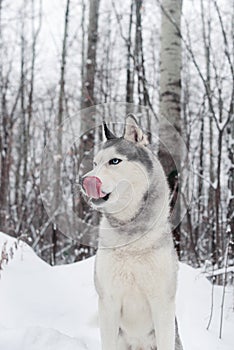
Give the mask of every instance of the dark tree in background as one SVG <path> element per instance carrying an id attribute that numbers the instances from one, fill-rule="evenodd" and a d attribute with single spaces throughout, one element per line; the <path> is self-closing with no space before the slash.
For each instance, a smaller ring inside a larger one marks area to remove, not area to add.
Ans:
<path id="1" fill-rule="evenodd" d="M 89 3 L 88 35 L 87 40 L 87 51 L 84 55 L 84 65 L 85 63 L 84 72 L 82 79 L 81 110 L 89 107 L 95 105 L 95 87 L 96 61 L 98 37 L 98 29 L 99 7 L 100 0 L 90 0 Z M 92 151 L 94 146 L 95 138 L 95 132 L 94 128 L 95 124 L 95 115 L 88 119 L 84 112 L 81 116 L 80 125 L 81 135 L 79 147 L 79 174 L 81 177 L 83 173 L 91 170 L 92 164 Z M 84 219 L 87 212 L 89 208 L 80 195 L 79 201 L 80 200 L 78 209 L 80 218 Z M 88 158 L 86 156 L 90 151 L 91 153 Z"/>
<path id="2" fill-rule="evenodd" d="M 57 209 L 59 205 L 61 198 L 61 192 L 60 188 L 61 184 L 61 173 L 62 153 L 62 149 L 63 135 L 62 130 L 60 126 L 64 120 L 65 116 L 64 109 L 65 111 L 65 102 L 66 94 L 65 90 L 66 74 L 67 53 L 69 24 L 70 4 L 70 0 L 67 0 L 66 5 L 64 20 L 64 31 L 63 36 L 61 57 L 60 72 L 59 86 L 58 107 L 57 119 L 56 123 L 57 133 L 55 148 L 54 152 L 56 156 L 55 173 L 54 196 L 52 206 L 56 217 L 57 213 Z M 58 231 L 56 226 L 52 224 L 52 235 L 51 264 L 54 265 L 56 264 L 56 257 L 59 231 Z"/>

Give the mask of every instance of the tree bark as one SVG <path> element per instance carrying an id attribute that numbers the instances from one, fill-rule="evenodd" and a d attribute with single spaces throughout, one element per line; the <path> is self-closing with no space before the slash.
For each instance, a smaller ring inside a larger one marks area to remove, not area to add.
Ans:
<path id="1" fill-rule="evenodd" d="M 232 117 L 230 121 L 230 123 L 227 128 L 227 140 L 228 156 L 230 161 L 230 165 L 228 173 L 228 179 L 229 197 L 227 217 L 227 232 L 230 236 L 229 256 L 231 261 L 233 261 L 234 257 L 234 118 L 233 114 L 234 106 L 234 101 L 232 101 L 232 105 L 230 109 L 231 114 L 232 112 Z M 234 61 L 234 0 L 232 3 L 232 31 L 233 35 L 232 42 L 233 52 L 232 50 L 233 63 Z"/>
<path id="2" fill-rule="evenodd" d="M 178 0 L 163 0 L 161 7 L 162 11 L 161 34 L 160 67 L 160 106 L 159 104 L 160 117 L 166 117 L 179 134 L 181 134 L 181 42 L 180 27 L 181 17 L 182 1 Z M 164 143 L 173 153 L 169 154 L 166 148 L 161 143 L 159 149 L 159 157 L 168 179 L 171 190 L 175 195 L 172 202 L 175 203 L 178 183 L 178 178 L 180 174 L 180 169 L 176 168 L 175 164 L 180 165 L 182 157 L 180 146 L 180 142 L 178 134 L 169 134 L 167 125 L 162 118 L 160 118 L 159 134 L 160 138 Z M 178 254 L 180 254 L 180 231 L 178 226 L 174 231 L 175 242 Z M 180 216 L 180 211 L 178 208 L 176 216 Z"/>
<path id="3" fill-rule="evenodd" d="M 129 20 L 128 36 L 127 41 L 127 72 L 126 91 L 126 102 L 131 103 L 133 103 L 134 87 L 134 63 L 132 59 L 131 49 L 132 43 L 132 35 L 133 15 L 133 0 L 132 0 L 131 4 Z"/>
<path id="4" fill-rule="evenodd" d="M 12 142 L 11 137 L 10 118 L 7 112 L 7 107 L 6 94 L 8 88 L 1 86 L 0 92 L 1 98 L 1 122 L 2 128 L 0 138 L 0 165 L 1 163 L 0 175 L 0 231 L 7 233 L 8 232 L 7 223 L 7 218 L 9 201 L 8 200 L 9 181 L 9 177 L 11 162 L 11 154 Z M 6 91 L 3 90 L 6 89 Z"/>
<path id="5" fill-rule="evenodd" d="M 98 20 L 99 6 L 100 0 L 90 0 L 89 5 L 89 17 L 88 38 L 85 73 L 84 71 L 83 75 L 82 88 L 82 92 L 81 109 L 87 108 L 95 104 L 94 90 L 96 66 L 97 38 L 98 40 Z M 81 113 L 80 127 L 81 133 L 90 130 L 90 132 L 80 139 L 79 156 L 79 165 L 83 159 L 84 154 L 92 149 L 94 145 L 94 130 L 91 130 L 95 124 L 94 116 L 87 118 L 86 113 Z M 82 165 L 86 168 L 86 163 Z"/>
<path id="6" fill-rule="evenodd" d="M 53 208 L 55 215 L 58 207 L 60 203 L 61 193 L 61 180 L 62 148 L 62 132 L 61 125 L 63 121 L 64 117 L 65 88 L 65 74 L 66 70 L 67 48 L 68 30 L 69 22 L 70 0 L 67 0 L 65 13 L 64 24 L 64 33 L 63 38 L 61 59 L 60 76 L 59 89 L 58 112 L 56 124 L 57 128 L 57 136 L 55 154 L 55 170 L 54 199 Z M 53 224 L 52 231 L 52 248 L 53 264 L 56 264 L 56 256 L 57 246 L 58 236 L 57 238 L 58 232 L 57 227 Z"/>
<path id="7" fill-rule="evenodd" d="M 98 30 L 98 20 L 99 8 L 100 0 L 89 0 L 89 16 L 88 39 L 87 51 L 86 62 L 86 67 L 84 75 L 84 79 L 82 83 L 82 94 L 81 107 L 82 109 L 86 108 L 95 104 L 94 91 L 94 87 L 96 67 L 96 54 L 97 50 Z M 82 120 L 82 122 L 87 124 L 89 122 L 86 120 Z"/>

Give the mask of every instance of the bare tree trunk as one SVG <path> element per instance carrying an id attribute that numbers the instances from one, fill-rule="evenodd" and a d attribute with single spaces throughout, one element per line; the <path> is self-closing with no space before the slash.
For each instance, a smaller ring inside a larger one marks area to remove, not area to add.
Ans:
<path id="1" fill-rule="evenodd" d="M 223 237 L 222 238 L 223 233 L 221 229 L 221 218 L 220 214 L 221 194 L 221 168 L 222 150 L 223 130 L 219 130 L 218 141 L 218 158 L 217 162 L 216 179 L 215 200 L 215 235 L 216 233 L 215 241 L 216 245 L 215 256 L 215 260 L 218 265 L 218 269 L 219 268 L 221 263 L 220 259 L 222 256 L 222 247 L 221 245 Z"/>
<path id="2" fill-rule="evenodd" d="M 7 194 L 8 194 L 9 176 L 9 158 L 8 154 L 9 150 L 9 135 L 7 115 L 6 106 L 6 95 L 4 91 L 3 80 L 3 75 L 2 71 L 3 69 L 2 65 L 3 63 L 2 59 L 3 55 L 2 30 L 2 0 L 0 0 L 0 60 L 0 96 L 1 100 L 0 117 L 0 166 L 1 164 L 0 171 L 0 194 L 1 192 L 0 199 L 0 231 L 7 232 L 6 225 L 6 221 L 8 201 Z"/>
<path id="3" fill-rule="evenodd" d="M 82 83 L 82 93 L 81 108 L 83 109 L 88 107 L 94 105 L 95 101 L 94 92 L 95 83 L 96 61 L 97 44 L 98 34 L 98 24 L 99 4 L 99 0 L 90 0 L 89 5 L 89 18 L 88 39 L 86 61 L 86 65 Z M 91 132 L 85 137 L 80 139 L 79 157 L 81 162 L 85 152 L 89 152 L 93 147 L 94 143 L 94 134 L 92 129 Z M 95 120 L 91 118 L 87 118 L 85 114 L 82 114 L 80 123 L 82 123 L 80 129 L 83 131 L 87 131 L 93 128 Z"/>
<path id="4" fill-rule="evenodd" d="M 201 219 L 203 215 L 203 211 L 204 205 L 202 196 L 203 192 L 203 183 L 204 163 L 204 115 L 204 111 L 202 111 L 201 114 L 201 120 L 200 139 L 199 160 L 199 172 L 200 176 L 198 178 L 198 187 L 197 198 L 198 202 L 197 209 L 197 221 L 195 227 L 194 233 L 195 247 L 197 243 L 200 235 L 200 231 Z"/>
<path id="5" fill-rule="evenodd" d="M 126 91 L 126 102 L 131 103 L 133 103 L 134 85 L 134 62 L 131 61 L 133 61 L 131 52 L 132 40 L 132 35 L 133 15 L 133 0 L 132 0 L 131 4 L 129 20 L 129 25 L 127 43 L 127 72 Z"/>
<path id="6" fill-rule="evenodd" d="M 144 53 L 143 49 L 142 18 L 142 8 L 143 0 L 135 0 L 136 6 L 136 24 L 135 47 L 135 68 L 137 75 L 138 100 L 140 105 L 149 106 L 155 117 L 155 112 L 150 100 L 147 84 L 145 65 Z M 150 118 L 148 113 L 146 122 L 148 131 L 151 132 L 151 123 Z M 151 143 L 150 134 L 149 134 L 149 140 Z"/>
<path id="7" fill-rule="evenodd" d="M 229 169 L 228 176 L 229 174 L 228 182 L 228 186 L 230 193 L 228 205 L 227 220 L 227 232 L 230 236 L 230 251 L 229 256 L 231 261 L 233 261 L 234 257 L 234 166 L 233 168 L 234 160 L 234 118 L 232 118 L 231 122 L 230 120 L 230 125 L 227 130 L 228 142 L 228 155 L 230 162 L 231 165 Z"/>
<path id="8" fill-rule="evenodd" d="M 229 177 L 228 178 L 228 186 L 230 193 L 228 206 L 227 221 L 227 232 L 230 236 L 230 248 L 229 256 L 231 261 L 233 261 L 234 257 L 234 165 L 233 167 L 234 161 L 234 118 L 233 114 L 234 106 L 234 101 L 232 101 L 232 107 L 230 110 L 232 114 L 232 119 L 231 117 L 230 123 L 227 128 L 227 143 L 228 155 L 230 162 L 230 167 L 228 173 Z M 232 51 L 233 63 L 234 61 L 234 2 L 233 0 L 232 9 L 232 41 L 233 53 Z"/>
<path id="9" fill-rule="evenodd" d="M 82 13 L 81 22 L 82 36 L 81 53 L 81 81 L 84 82 L 85 66 L 85 15 L 86 7 L 85 0 L 82 0 Z"/>
<path id="10" fill-rule="evenodd" d="M 30 88 L 29 92 L 28 111 L 28 118 L 27 135 L 28 141 L 30 137 L 30 127 L 33 114 L 34 95 L 35 75 L 36 50 L 37 41 L 40 31 L 41 27 L 42 13 L 42 0 L 40 0 L 39 24 L 38 25 L 37 29 L 35 29 L 35 0 L 31 0 L 31 6 L 32 26 L 32 50 L 31 67 Z"/>
<path id="11" fill-rule="evenodd" d="M 144 104 L 142 86 L 142 78 L 144 63 L 144 61 L 142 61 L 142 25 L 141 14 L 142 0 L 135 0 L 136 12 L 136 16 L 135 37 L 135 48 L 134 52 L 135 64 L 135 68 L 137 75 L 137 83 L 138 101 L 140 105 Z"/>
<path id="12" fill-rule="evenodd" d="M 36 48 L 37 42 L 41 27 L 42 15 L 42 0 L 40 0 L 39 5 L 39 13 L 37 14 L 35 11 L 35 0 L 31 0 L 31 49 L 30 75 L 28 85 L 29 85 L 28 90 L 29 89 L 27 105 L 27 117 L 28 117 L 26 129 L 27 128 L 26 134 L 27 138 L 28 151 L 27 160 L 30 167 L 27 175 L 29 178 L 30 183 L 34 183 L 33 190 L 35 194 L 33 197 L 35 199 L 31 202 L 25 197 L 25 210 L 24 219 L 27 224 L 27 230 L 31 231 L 30 226 L 33 227 L 29 223 L 29 219 L 33 212 L 37 207 L 38 193 L 38 188 L 36 184 L 34 174 L 29 170 L 35 167 L 37 162 L 35 152 L 35 145 L 36 141 L 34 137 L 29 137 L 33 135 L 33 130 L 31 130 L 31 125 L 35 112 L 34 106 L 35 104 L 34 98 L 35 84 L 35 71 L 37 52 Z M 34 225 L 36 225 L 36 220 L 38 223 L 38 227 L 41 219 L 39 216 L 37 220 L 34 217 Z M 33 240 L 37 239 L 35 232 L 37 232 L 33 229 L 32 236 Z M 38 15 L 38 23 L 36 28 L 36 21 Z"/>
<path id="13" fill-rule="evenodd" d="M 65 13 L 64 26 L 64 33 L 63 38 L 61 60 L 59 90 L 58 112 L 57 119 L 57 134 L 56 155 L 55 178 L 56 178 L 55 182 L 54 197 L 53 209 L 55 213 L 60 203 L 61 193 L 61 175 L 62 153 L 62 134 L 61 125 L 63 121 L 64 115 L 65 90 L 65 74 L 66 66 L 67 50 L 67 46 L 68 30 L 69 20 L 70 0 L 67 0 Z M 56 226 L 53 226 L 52 231 L 52 263 L 56 265 L 56 258 L 58 235 L 58 231 Z"/>
<path id="14" fill-rule="evenodd" d="M 86 61 L 86 67 L 84 75 L 84 79 L 82 83 L 82 96 L 81 107 L 82 109 L 86 108 L 95 104 L 94 91 L 94 87 L 96 67 L 96 54 L 97 50 L 98 30 L 98 22 L 99 6 L 100 0 L 89 0 L 89 18 L 88 37 L 88 41 Z M 82 120 L 82 123 L 88 124 L 88 120 Z"/>
<path id="15" fill-rule="evenodd" d="M 161 35 L 160 68 L 160 116 L 167 118 L 180 135 L 181 133 L 181 50 L 181 42 L 180 27 L 182 3 L 180 0 L 163 0 L 161 6 L 162 12 Z M 168 179 L 172 191 L 176 196 L 177 191 L 175 187 L 178 187 L 178 178 L 180 175 L 180 169 L 176 169 L 175 162 L 180 165 L 181 161 L 181 156 L 180 141 L 176 134 L 172 135 L 168 133 L 168 129 L 163 119 L 160 118 L 159 135 L 161 140 L 168 146 L 170 150 L 173 150 L 173 154 L 169 155 L 167 149 L 160 143 L 159 156 Z M 178 226 L 174 231 L 174 236 L 178 254 L 180 254 L 180 230 Z M 178 216 L 181 214 L 179 209 L 176 214 Z M 174 198 L 174 203 L 177 198 Z"/>
<path id="16" fill-rule="evenodd" d="M 11 134 L 9 117 L 7 111 L 7 102 L 6 98 L 7 88 L 2 86 L 3 82 L 3 78 L 1 75 L 1 89 L 0 87 L 1 105 L 0 111 L 1 119 L 1 126 L 2 126 L 0 134 L 0 162 L 1 166 L 0 173 L 0 231 L 8 233 L 7 225 L 8 203 L 9 176 L 11 161 L 10 162 L 11 154 Z"/>
<path id="17" fill-rule="evenodd" d="M 22 225 L 25 212 L 25 208 L 27 173 L 27 156 L 28 152 L 27 137 L 27 131 L 26 108 L 26 70 L 25 66 L 26 62 L 25 51 L 26 47 L 25 32 L 25 14 L 26 4 L 24 0 L 24 4 L 22 8 L 21 19 L 21 46 L 20 69 L 20 113 L 21 117 L 18 138 L 17 150 L 18 156 L 16 167 L 15 192 L 15 202 L 17 210 L 18 218 L 18 223 L 16 233 L 18 235 L 22 229 Z"/>
<path id="18" fill-rule="evenodd" d="M 82 93 L 81 108 L 83 109 L 91 106 L 95 104 L 95 98 L 94 94 L 95 84 L 96 60 L 97 45 L 98 37 L 98 24 L 99 6 L 100 0 L 89 0 L 89 13 L 88 36 L 86 63 L 85 70 L 82 83 Z M 93 154 L 93 149 L 95 136 L 93 128 L 95 124 L 95 116 L 87 118 L 86 114 L 82 112 L 81 116 L 80 125 L 81 132 L 86 132 L 85 136 L 80 138 L 79 153 L 79 171 L 82 176 L 82 171 L 86 171 L 90 170 L 91 163 L 83 156 L 91 152 L 91 158 Z M 84 218 L 85 213 L 88 209 L 87 205 L 80 194 L 79 201 L 79 217 Z M 81 163 L 82 161 L 82 169 L 80 168 Z"/>
<path id="19" fill-rule="evenodd" d="M 210 101 L 208 104 L 209 130 L 209 153 L 210 157 L 209 170 L 210 183 L 209 187 L 208 200 L 208 216 L 209 226 L 208 228 L 210 232 L 211 252 L 211 258 L 213 265 L 216 260 L 216 250 L 215 223 L 214 225 L 215 219 L 214 207 L 215 201 L 215 194 L 213 186 L 215 178 L 214 171 L 214 156 L 213 137 L 214 139 L 213 132 L 213 118 L 211 106 Z M 206 80 L 207 93 L 211 95 L 211 59 L 210 55 L 211 39 L 211 27 L 210 0 L 208 3 L 208 19 L 206 25 L 205 18 L 206 12 L 204 8 L 204 0 L 201 0 L 201 9 L 202 25 L 203 41 L 205 57 L 206 67 L 206 73 L 205 82 Z"/>

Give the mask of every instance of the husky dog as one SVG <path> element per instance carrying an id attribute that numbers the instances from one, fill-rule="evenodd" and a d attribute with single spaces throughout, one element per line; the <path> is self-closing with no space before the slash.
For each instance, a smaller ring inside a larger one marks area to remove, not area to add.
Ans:
<path id="1" fill-rule="evenodd" d="M 102 346 L 102 350 L 181 350 L 182 346 L 179 338 L 175 316 L 175 301 L 178 263 L 173 244 L 169 220 L 169 188 L 162 167 L 149 148 L 147 135 L 142 131 L 133 115 L 129 115 L 126 120 L 123 137 L 118 138 L 110 131 L 104 122 L 104 142 L 102 147 L 95 157 L 93 170 L 85 175 L 82 180 L 83 190 L 94 206 L 103 212 L 103 217 L 100 224 L 99 246 L 96 257 L 95 270 L 95 285 L 99 298 L 99 314 Z"/>

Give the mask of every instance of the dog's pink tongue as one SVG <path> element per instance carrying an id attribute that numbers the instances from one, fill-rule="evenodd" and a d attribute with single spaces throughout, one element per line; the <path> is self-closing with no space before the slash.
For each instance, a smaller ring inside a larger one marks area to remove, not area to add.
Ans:
<path id="1" fill-rule="evenodd" d="M 101 191 L 101 187 L 102 183 L 100 179 L 94 176 L 88 176 L 84 178 L 83 182 L 83 186 L 88 196 L 96 199 L 104 197 L 106 194 Z"/>

